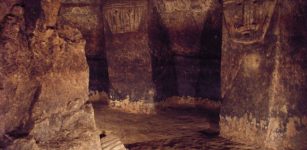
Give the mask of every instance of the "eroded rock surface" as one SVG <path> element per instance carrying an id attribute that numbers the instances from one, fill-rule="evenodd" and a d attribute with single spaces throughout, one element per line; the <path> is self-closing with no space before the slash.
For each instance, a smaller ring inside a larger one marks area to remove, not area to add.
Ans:
<path id="1" fill-rule="evenodd" d="M 221 14 L 222 10 L 221 5 L 218 1 L 212 0 L 153 0 L 154 9 L 153 11 L 155 16 L 152 20 L 151 28 L 152 46 L 153 55 L 154 75 L 155 80 L 158 91 L 159 97 L 169 96 L 168 91 L 173 91 L 170 89 L 176 89 L 171 96 L 176 95 L 181 96 L 204 97 L 214 99 L 219 99 L 220 91 L 219 79 L 220 69 L 220 64 L 221 42 Z"/>
<path id="2" fill-rule="evenodd" d="M 221 132 L 223 136 L 237 140 L 253 142 L 271 149 L 307 149 L 306 138 L 307 137 L 306 126 L 303 121 L 306 116 L 306 93 L 301 92 L 306 90 L 306 84 L 307 74 L 306 64 L 307 60 L 306 56 L 306 39 L 307 35 L 304 29 L 306 26 L 306 2 L 300 1 L 280 1 L 276 0 L 268 1 L 246 1 L 238 2 L 224 0 L 224 17 L 222 71 L 223 82 L 222 91 L 223 100 L 220 120 Z M 245 8 L 247 11 L 239 11 Z"/>
<path id="3" fill-rule="evenodd" d="M 40 93 L 36 102 L 33 107 L 32 114 L 32 121 L 34 121 L 34 126 L 30 133 L 34 137 L 45 147 L 65 149 L 65 148 L 76 149 L 99 149 L 99 135 L 96 130 L 95 122 L 93 117 L 94 113 L 91 104 L 85 104 L 88 99 L 88 85 L 89 75 L 84 52 L 85 41 L 82 38 L 82 34 L 77 30 L 66 26 L 58 28 L 60 29 L 58 30 L 49 29 L 35 32 L 31 43 L 31 47 L 34 51 L 34 60 L 39 63 L 35 65 L 35 73 L 38 74 L 37 79 L 41 84 Z"/>
<path id="4" fill-rule="evenodd" d="M 153 103 L 155 96 L 155 89 L 153 84 L 152 75 L 151 57 L 149 44 L 148 33 L 149 9 L 148 1 L 144 0 L 126 1 L 110 1 L 105 2 L 103 9 L 103 12 L 105 20 L 104 24 L 105 30 L 105 35 L 110 38 L 106 38 L 106 42 L 108 66 L 110 85 L 110 99 L 115 100 L 142 101 L 145 103 Z"/>
<path id="5" fill-rule="evenodd" d="M 85 52 L 87 57 L 87 61 L 89 65 L 90 73 L 90 78 L 89 87 L 91 92 L 103 92 L 101 91 L 107 92 L 109 87 L 108 86 L 108 76 L 107 69 L 106 53 L 104 41 L 104 35 L 103 20 L 102 5 L 103 1 L 97 0 L 62 0 L 61 8 L 59 14 L 59 23 L 69 25 L 73 27 L 77 28 L 82 32 L 83 37 L 86 41 Z"/>
<path id="6" fill-rule="evenodd" d="M 6 15 L 11 12 L 11 10 L 12 6 L 21 2 L 21 0 L 1 0 L 0 3 L 1 1 L 0 6 L 0 20 L 3 20 Z"/>
<path id="7" fill-rule="evenodd" d="M 17 136 L 23 132 L 27 127 L 28 118 L 30 117 L 30 112 L 31 106 L 35 98 L 35 95 L 38 88 L 37 82 L 32 78 L 31 73 L 31 53 L 28 47 L 25 34 L 23 34 L 24 28 L 23 8 L 19 6 L 15 6 L 11 5 L 12 7 L 11 11 L 7 13 L 7 14 L 2 21 L 1 25 L 0 40 L 0 109 L 0 147 L 1 147 L 8 143 Z"/>
<path id="8" fill-rule="evenodd" d="M 96 128 L 94 117 L 94 112 L 91 104 L 86 103 L 88 100 L 88 91 L 89 73 L 85 55 L 85 42 L 79 30 L 66 26 L 56 25 L 58 12 L 60 7 L 60 1 L 55 1 L 41 0 L 40 7 L 31 9 L 41 10 L 40 15 L 32 25 L 33 32 L 30 35 L 24 36 L 23 14 L 16 9 L 5 17 L 1 31 L 1 45 L 4 51 L 1 50 L 1 111 L 4 110 L 0 115 L 2 120 L 0 128 L 1 137 L 7 141 L 0 146 L 5 147 L 10 143 L 9 149 L 101 149 L 99 134 Z M 29 5 L 25 2 L 26 10 L 36 5 Z M 17 8 L 23 10 L 23 6 Z"/>

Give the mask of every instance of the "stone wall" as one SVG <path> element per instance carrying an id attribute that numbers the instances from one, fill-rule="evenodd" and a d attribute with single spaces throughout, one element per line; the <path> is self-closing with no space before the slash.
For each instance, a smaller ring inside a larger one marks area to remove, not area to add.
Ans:
<path id="1" fill-rule="evenodd" d="M 220 74 L 221 32 L 221 8 L 219 3 L 211 0 L 185 1 L 162 1 L 158 0 L 150 1 L 146 1 L 146 11 L 145 16 L 139 16 L 139 9 L 143 2 L 141 1 L 117 1 L 110 5 L 111 1 L 83 0 L 62 0 L 62 4 L 60 14 L 60 24 L 68 24 L 77 28 L 81 31 L 87 41 L 86 48 L 87 59 L 90 67 L 90 89 L 109 92 L 113 95 L 120 90 L 114 91 L 114 78 L 124 78 L 122 77 L 114 77 L 114 72 L 109 72 L 112 67 L 113 61 L 128 59 L 135 59 L 132 53 L 138 53 L 144 57 L 142 58 L 152 70 L 149 74 L 141 70 L 133 72 L 130 67 L 130 77 L 140 74 L 147 76 L 146 82 L 142 85 L 154 83 L 153 88 L 155 90 L 154 99 L 160 101 L 171 96 L 182 96 L 205 97 L 215 99 L 220 99 Z M 144 40 L 142 45 L 135 45 L 135 40 L 139 41 L 137 36 L 130 38 L 130 35 L 121 39 L 122 45 L 115 47 L 110 43 L 119 38 L 113 35 L 129 35 L 124 33 L 143 33 Z M 106 51 L 109 54 L 119 47 L 122 49 L 144 49 L 145 53 L 141 52 L 116 52 L 126 57 L 112 58 L 116 55 L 110 55 L 107 59 Z M 121 88 L 132 87 L 131 83 L 136 82 L 133 78 L 126 78 L 127 82 L 116 86 Z M 135 4 L 137 8 L 130 13 L 130 9 L 126 9 L 126 5 L 133 5 Z M 143 95 L 147 91 L 139 90 L 135 90 L 134 95 Z M 116 72 L 116 76 L 127 76 L 122 72 Z M 133 94 L 122 94 L 121 97 L 132 96 Z M 132 60 L 130 66 L 137 66 L 137 62 L 132 62 Z M 134 15 L 136 20 L 128 20 Z M 122 68 L 118 70 L 126 70 Z M 114 7 L 117 9 L 110 9 Z"/>
<path id="2" fill-rule="evenodd" d="M 166 78 L 175 78 L 175 83 L 173 87 L 177 87 L 174 95 L 182 96 L 205 97 L 207 98 L 220 99 L 220 80 L 219 76 L 220 72 L 221 34 L 221 7 L 219 1 L 209 0 L 198 0 L 194 1 L 190 0 L 174 0 L 170 1 L 164 0 L 155 0 L 152 2 L 157 13 L 157 17 L 153 22 L 161 26 L 161 27 L 153 31 L 153 44 L 153 51 L 164 54 L 159 51 L 170 51 L 164 55 L 170 54 L 169 58 L 169 63 L 162 58 L 157 58 L 153 62 L 159 68 L 165 68 L 169 70 L 169 68 L 173 67 L 174 72 L 167 73 L 164 78 L 160 77 L 160 81 Z M 162 40 L 166 40 L 169 42 L 154 42 L 161 39 Z M 159 70 L 155 74 L 156 76 L 161 76 Z M 160 43 L 165 45 L 159 47 Z M 163 84 L 163 81 L 159 82 Z M 161 36 L 166 36 L 162 38 Z M 162 57 L 158 55 L 157 57 Z"/>
<path id="3" fill-rule="evenodd" d="M 163 100 L 172 96 L 203 97 L 216 99 L 223 98 L 220 117 L 221 135 L 236 140 L 254 143 L 273 149 L 307 149 L 307 110 L 306 106 L 307 60 L 307 35 L 306 26 L 307 2 L 300 0 L 295 1 L 287 0 L 247 0 L 241 1 L 223 0 L 223 8 L 218 1 L 210 0 L 77 0 L 40 0 L 2 0 L 0 6 L 0 147 L 16 149 L 27 146 L 31 149 L 65 149 L 69 147 L 73 149 L 101 149 L 94 119 L 92 106 L 87 103 L 89 90 L 109 91 L 111 107 L 136 113 L 153 113 L 156 106 L 154 102 Z M 179 100 L 182 104 L 190 104 L 195 102 Z M 220 82 L 220 68 L 221 70 L 222 86 Z"/>
<path id="4" fill-rule="evenodd" d="M 12 137 L 24 134 L 24 130 L 27 130 L 27 123 L 31 115 L 30 111 L 37 93 L 39 85 L 31 75 L 31 60 L 32 54 L 29 49 L 25 32 L 24 15 L 24 9 L 19 5 L 14 5 L 19 3 L 18 2 L 10 3 L 12 1 L 5 1 L 1 4 L 8 4 L 9 10 L 0 9 L 4 14 L 3 20 L 1 17 L 0 36 L 0 105 L 0 117 L 1 121 L 0 126 L 0 148 L 11 142 L 10 137 L 11 135 Z"/>
<path id="5" fill-rule="evenodd" d="M 0 103 L 1 111 L 0 116 L 1 120 L 0 129 L 0 148 L 9 149 L 101 149 L 100 142 L 99 133 L 96 128 L 93 109 L 91 105 L 87 103 L 88 99 L 88 94 L 89 74 L 85 56 L 85 42 L 79 30 L 68 26 L 57 25 L 57 20 L 58 12 L 61 5 L 60 0 L 54 1 L 43 0 L 41 1 L 26 1 L 13 5 L 1 24 L 1 51 L 1 68 L 1 91 Z"/>
<path id="6" fill-rule="evenodd" d="M 62 4 L 61 9 L 59 13 L 59 24 L 65 24 L 79 29 L 86 41 L 85 52 L 86 50 L 87 61 L 89 65 L 90 69 L 90 84 L 89 86 L 91 91 L 99 91 L 99 92 L 103 91 L 107 92 L 109 87 L 108 75 L 107 69 L 106 54 L 104 40 L 103 16 L 102 9 L 102 1 L 98 0 L 62 0 Z"/>
<path id="7" fill-rule="evenodd" d="M 306 41 L 307 34 L 303 28 L 306 26 L 306 2 L 300 1 L 285 1 L 273 0 L 271 1 L 244 1 L 240 2 L 228 1 L 224 1 L 224 16 L 223 39 L 222 64 L 222 93 L 223 99 L 220 119 L 221 133 L 223 136 L 237 140 L 252 142 L 273 149 L 307 149 L 306 138 L 306 103 L 305 99 L 306 95 L 303 91 L 306 91 Z"/>

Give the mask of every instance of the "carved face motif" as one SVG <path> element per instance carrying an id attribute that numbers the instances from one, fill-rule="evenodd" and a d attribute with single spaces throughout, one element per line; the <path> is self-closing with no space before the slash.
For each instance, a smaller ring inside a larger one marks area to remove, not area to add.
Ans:
<path id="1" fill-rule="evenodd" d="M 277 1 L 278 0 L 224 0 L 223 7 L 224 5 L 224 16 L 226 25 L 229 35 L 233 42 L 244 44 L 251 44 L 263 41 L 269 27 L 271 20 Z"/>

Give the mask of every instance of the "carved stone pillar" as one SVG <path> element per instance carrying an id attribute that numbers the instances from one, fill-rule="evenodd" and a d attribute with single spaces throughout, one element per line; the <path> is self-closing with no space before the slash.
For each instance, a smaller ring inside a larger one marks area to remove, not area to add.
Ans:
<path id="1" fill-rule="evenodd" d="M 307 33 L 305 29 L 306 25 L 306 2 L 301 1 L 275 0 L 223 0 L 224 16 L 223 39 L 222 62 L 222 95 L 223 99 L 220 119 L 221 135 L 236 140 L 252 142 L 273 149 L 307 149 L 306 139 L 307 135 L 306 129 L 307 109 L 306 97 L 307 81 L 307 69 L 306 65 L 307 59 L 306 41 Z"/>
<path id="2" fill-rule="evenodd" d="M 110 98 L 113 100 L 120 100 L 116 102 L 124 100 L 132 105 L 118 106 L 129 111 L 135 112 L 144 110 L 135 107 L 138 106 L 133 106 L 132 101 L 142 101 L 142 103 L 153 103 L 155 92 L 154 86 L 152 80 L 152 74 L 151 57 L 149 45 L 148 31 L 149 7 L 147 0 L 124 0 L 115 2 L 110 0 L 111 1 L 106 1 L 103 7 L 104 21 L 104 26 L 106 38 L 106 44 L 108 68 L 110 84 Z"/>

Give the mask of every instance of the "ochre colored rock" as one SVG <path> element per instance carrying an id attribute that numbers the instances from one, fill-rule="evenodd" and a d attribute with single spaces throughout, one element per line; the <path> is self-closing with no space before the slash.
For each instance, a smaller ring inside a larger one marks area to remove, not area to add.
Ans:
<path id="1" fill-rule="evenodd" d="M 205 97 L 215 99 L 219 99 L 220 91 L 219 79 L 220 69 L 220 62 L 219 64 L 221 47 L 221 14 L 222 10 L 221 5 L 218 1 L 212 0 L 154 0 L 153 3 L 155 7 L 154 11 L 157 19 L 153 20 L 153 25 L 160 25 L 162 29 L 157 29 L 151 33 L 157 35 L 151 40 L 161 40 L 161 42 L 152 43 L 153 51 L 169 51 L 173 54 L 168 58 L 160 58 L 164 56 L 158 55 L 156 59 L 158 62 L 154 61 L 154 64 L 158 64 L 156 68 L 164 68 L 168 71 L 170 63 L 164 62 L 168 59 L 173 60 L 173 66 L 175 73 L 168 72 L 164 75 L 168 77 L 162 77 L 161 82 L 163 84 L 168 84 L 164 82 L 168 78 L 175 78 L 176 82 L 177 91 L 176 95 L 182 96 Z M 159 43 L 163 43 L 166 50 L 160 50 Z M 158 70 L 155 76 L 163 76 L 159 72 Z M 162 33 L 163 32 L 168 36 L 161 37 Z M 159 36 L 159 31 L 161 35 Z"/>
<path id="2" fill-rule="evenodd" d="M 42 1 L 41 5 L 42 9 L 41 16 L 35 21 L 33 31 L 30 36 L 25 36 L 23 15 L 19 8 L 13 8 L 11 13 L 5 17 L 1 31 L 1 72 L 0 76 L 1 90 L 0 88 L 1 98 L 0 104 L 1 112 L 0 135 L 1 147 L 13 149 L 101 149 L 99 133 L 95 124 L 93 107 L 87 103 L 88 99 L 88 93 L 89 73 L 85 55 L 85 42 L 79 30 L 66 26 L 56 25 L 57 21 L 57 17 L 60 5 L 60 1 Z"/>
<path id="3" fill-rule="evenodd" d="M 41 4 L 42 10 L 43 15 L 41 16 L 42 18 L 43 24 L 48 27 L 48 26 L 51 27 L 55 26 L 57 22 L 57 20 L 59 9 L 61 5 L 61 0 L 41 0 Z"/>
<path id="4" fill-rule="evenodd" d="M 40 141 L 42 147 L 63 148 L 67 147 L 74 148 L 84 148 L 99 149 L 99 134 L 97 133 L 93 113 L 93 109 L 91 105 L 84 105 L 88 99 L 88 82 L 89 76 L 88 69 L 86 62 L 84 49 L 85 43 L 79 31 L 66 26 L 63 26 L 58 30 L 48 30 L 44 32 L 40 32 L 33 37 L 32 46 L 33 50 L 40 50 L 35 57 L 35 61 L 40 63 L 36 64 L 37 79 L 41 84 L 40 93 L 36 102 L 33 107 L 32 114 L 33 128 L 30 133 L 38 141 Z M 48 51 L 52 51 L 52 53 L 48 55 L 43 54 Z M 66 142 L 60 143 L 61 139 L 65 139 Z M 58 141 L 59 144 L 55 144 L 51 141 Z M 44 45 L 41 43 L 47 43 Z"/>
<path id="5" fill-rule="evenodd" d="M 22 32 L 24 24 L 23 20 L 22 11 L 18 13 L 15 12 L 15 9 L 11 9 L 13 10 L 7 14 L 1 24 L 2 28 L 0 34 L 0 121 L 0 148 L 11 142 L 15 135 L 22 134 L 26 130 L 31 107 L 34 100 L 38 88 L 38 84 L 31 76 L 31 53 L 28 47 L 25 36 Z M 11 4 L 12 8 L 22 9 L 20 6 L 16 7 Z"/>
<path id="6" fill-rule="evenodd" d="M 86 48 L 86 54 L 89 56 L 98 56 L 102 54 L 101 49 L 102 51 L 102 46 L 101 42 L 103 41 L 103 25 L 101 16 L 102 14 L 101 9 L 100 11 L 101 4 L 97 2 L 62 2 L 61 11 L 60 9 L 59 16 L 59 22 L 62 24 L 70 25 L 71 26 L 79 29 L 87 41 Z"/>
<path id="7" fill-rule="evenodd" d="M 32 138 L 28 138 L 30 139 L 21 139 L 15 140 L 13 144 L 6 149 L 11 150 L 20 150 L 18 149 L 27 150 L 40 150 L 40 149 L 36 143 L 36 141 Z"/>
<path id="8" fill-rule="evenodd" d="M 216 8 L 219 7 L 219 3 L 213 0 L 171 0 L 173 1 L 165 0 L 153 0 L 156 8 L 161 17 L 161 20 L 166 27 L 168 31 L 172 45 L 172 49 L 176 54 L 185 55 L 192 55 L 199 54 L 201 47 L 201 37 L 205 26 L 213 16 L 210 15 L 216 15 L 216 19 L 218 19 L 219 13 Z"/>
<path id="9" fill-rule="evenodd" d="M 21 0 L 1 0 L 0 5 L 0 20 L 3 20 L 5 16 L 11 12 L 12 12 L 11 10 L 13 5 L 21 3 Z"/>
<path id="10" fill-rule="evenodd" d="M 66 26 L 58 26 L 58 30 L 50 28 L 43 30 L 34 30 L 34 34 L 31 40 L 31 48 L 34 54 L 34 72 L 36 75 L 36 79 L 40 82 L 41 86 L 40 92 L 33 107 L 31 118 L 33 122 L 33 127 L 29 134 L 34 137 L 36 141 L 39 141 L 39 147 L 57 149 L 101 149 L 99 135 L 96 128 L 93 109 L 90 104 L 85 104 L 88 99 L 88 91 L 89 73 L 85 55 L 85 42 L 79 30 Z"/>
<path id="11" fill-rule="evenodd" d="M 63 0 L 59 14 L 59 24 L 63 24 L 78 28 L 81 32 L 86 42 L 85 50 L 90 71 L 91 72 L 90 77 L 90 83 L 89 87 L 91 92 L 104 92 L 108 91 L 108 76 L 107 69 L 106 54 L 104 44 L 104 31 L 103 24 L 102 1 L 96 0 Z"/>
<path id="12" fill-rule="evenodd" d="M 307 24 L 305 15 L 307 3 L 302 1 L 281 1 L 277 0 L 263 1 L 245 1 L 237 2 L 224 0 L 224 18 L 222 64 L 222 95 L 223 99 L 220 119 L 221 135 L 236 140 L 255 143 L 268 148 L 281 150 L 286 149 L 306 149 L 307 145 L 306 141 L 307 135 L 306 125 L 304 125 L 303 121 L 307 114 L 306 96 L 306 92 L 307 72 L 306 64 L 307 60 L 306 42 L 307 34 L 304 28 Z"/>
<path id="13" fill-rule="evenodd" d="M 127 99 L 133 101 L 143 101 L 146 103 L 152 103 L 154 99 L 155 93 L 152 77 L 152 72 L 151 59 L 148 35 L 149 7 L 148 9 L 148 1 L 144 0 L 138 0 L 134 1 L 121 1 L 119 2 L 107 1 L 103 8 L 103 12 L 105 20 L 104 24 L 106 39 L 106 45 L 109 77 L 110 83 L 110 96 L 112 100 L 122 100 Z"/>

